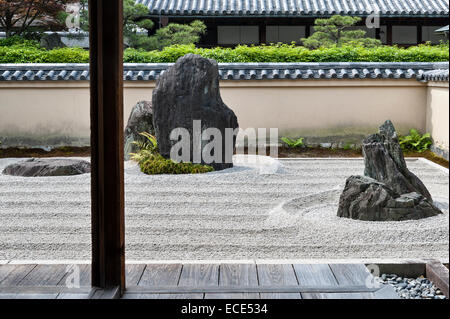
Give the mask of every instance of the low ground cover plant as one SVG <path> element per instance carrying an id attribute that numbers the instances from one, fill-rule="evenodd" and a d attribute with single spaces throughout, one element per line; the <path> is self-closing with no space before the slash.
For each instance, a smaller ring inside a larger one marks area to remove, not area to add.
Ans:
<path id="1" fill-rule="evenodd" d="M 296 148 L 303 147 L 304 145 L 304 138 L 293 139 L 286 137 L 282 137 L 281 140 L 285 143 L 288 148 Z"/>
<path id="2" fill-rule="evenodd" d="M 432 142 L 431 134 L 427 133 L 422 135 L 416 129 L 411 129 L 409 135 L 399 137 L 399 141 L 401 146 L 404 151 L 413 151 L 421 153 L 426 151 L 430 149 Z"/>
<path id="3" fill-rule="evenodd" d="M 148 175 L 169 174 L 195 174 L 211 172 L 215 170 L 210 166 L 185 162 L 179 163 L 165 158 L 159 154 L 156 137 L 145 132 L 140 134 L 147 139 L 145 142 L 134 142 L 134 144 L 138 146 L 139 150 L 137 153 L 132 153 L 131 159 L 138 162 L 142 172 Z"/>

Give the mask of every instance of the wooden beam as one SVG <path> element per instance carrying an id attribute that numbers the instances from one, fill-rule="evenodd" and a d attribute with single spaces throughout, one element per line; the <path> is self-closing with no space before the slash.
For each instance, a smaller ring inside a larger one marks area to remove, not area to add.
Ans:
<path id="1" fill-rule="evenodd" d="M 417 44 L 421 44 L 423 41 L 423 36 L 422 27 L 421 25 L 417 25 Z"/>
<path id="2" fill-rule="evenodd" d="M 124 223 L 123 129 L 123 29 L 122 25 L 123 9 L 122 0 L 89 0 L 90 26 L 90 76 L 91 98 L 91 156 L 92 170 L 91 185 L 92 207 L 92 286 L 107 289 L 118 287 L 121 294 L 125 290 Z"/>

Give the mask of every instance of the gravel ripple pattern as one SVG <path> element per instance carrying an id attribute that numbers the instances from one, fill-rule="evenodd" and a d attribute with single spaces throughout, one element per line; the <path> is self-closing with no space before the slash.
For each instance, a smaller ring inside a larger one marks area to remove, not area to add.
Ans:
<path id="1" fill-rule="evenodd" d="M 363 173 L 363 159 L 302 159 L 278 160 L 264 157 L 252 158 L 239 156 L 235 158 L 235 167 L 224 171 L 198 175 L 173 175 L 145 176 L 134 163 L 127 162 L 125 168 L 126 196 L 126 257 L 135 260 L 288 259 L 436 258 L 449 260 L 449 181 L 447 173 L 424 161 L 407 160 L 408 167 L 423 180 L 440 208 L 444 211 L 443 215 L 417 221 L 391 222 L 369 222 L 341 219 L 336 216 L 339 197 L 348 176 Z M 90 174 L 76 176 L 24 178 L 0 175 L 0 260 L 24 259 L 29 260 L 77 260 L 90 259 Z M 0 171 L 9 164 L 21 159 L 0 159 Z"/>

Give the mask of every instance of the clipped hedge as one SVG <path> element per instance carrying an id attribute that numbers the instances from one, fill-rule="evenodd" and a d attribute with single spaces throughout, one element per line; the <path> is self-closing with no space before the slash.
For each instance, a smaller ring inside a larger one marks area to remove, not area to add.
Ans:
<path id="1" fill-rule="evenodd" d="M 171 63 L 188 53 L 198 54 L 208 58 L 214 59 L 219 62 L 443 62 L 449 60 L 449 44 L 435 45 L 421 45 L 408 48 L 401 48 L 394 46 L 382 46 L 375 48 L 353 47 L 348 46 L 344 47 L 323 48 L 315 50 L 310 50 L 300 46 L 280 44 L 279 45 L 255 46 L 239 46 L 235 48 L 213 48 L 209 49 L 197 48 L 193 45 L 180 45 L 167 47 L 160 51 L 146 51 L 131 49 L 126 49 L 124 53 L 124 62 L 131 63 Z M 66 48 L 49 50 L 42 49 L 31 46 L 23 46 L 19 45 L 5 46 L 0 46 L 0 63 L 89 63 L 89 52 L 80 48 Z"/>
<path id="2" fill-rule="evenodd" d="M 161 51 L 153 51 L 147 52 L 130 49 L 125 50 L 124 62 L 137 63 L 166 63 L 175 62 L 178 58 L 183 56 L 188 53 L 198 54 L 208 58 L 214 59 L 219 62 L 330 62 L 441 62 L 449 60 L 449 45 L 421 45 L 408 48 L 407 49 L 394 46 L 382 46 L 375 48 L 351 47 L 343 47 L 323 48 L 315 50 L 310 50 L 300 46 L 281 44 L 283 45 L 261 46 L 239 46 L 235 48 L 220 48 L 220 47 L 209 49 L 197 48 L 192 45 L 167 47 Z"/>

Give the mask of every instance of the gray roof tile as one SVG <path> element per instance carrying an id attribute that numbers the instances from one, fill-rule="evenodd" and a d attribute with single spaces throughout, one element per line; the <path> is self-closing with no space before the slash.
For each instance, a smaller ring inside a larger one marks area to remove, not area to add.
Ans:
<path id="1" fill-rule="evenodd" d="M 383 16 L 397 16 L 401 15 L 424 16 L 444 16 L 449 14 L 449 0 L 136 0 L 136 2 L 146 5 L 149 9 L 151 14 L 157 15 L 184 16 L 194 15 L 201 16 L 241 16 L 245 15 L 262 16 L 312 16 L 337 14 L 352 15 L 367 15 L 373 12 L 379 12 Z"/>
<path id="2" fill-rule="evenodd" d="M 418 80 L 423 81 L 432 81 L 445 82 L 449 82 L 449 70 L 448 68 L 446 69 L 441 69 L 429 71 L 424 72 L 418 79 Z"/>
<path id="3" fill-rule="evenodd" d="M 406 79 L 417 78 L 423 80 L 424 72 L 435 70 L 447 70 L 447 80 L 449 62 L 433 63 L 378 63 L 366 62 L 354 63 L 347 63 L 219 63 L 219 77 L 223 80 L 251 80 L 274 79 L 393 79 Z M 0 81 L 84 81 L 89 80 L 89 64 L 0 64 Z M 124 65 L 124 81 L 147 81 L 157 79 L 161 73 L 173 64 L 125 64 Z"/>

